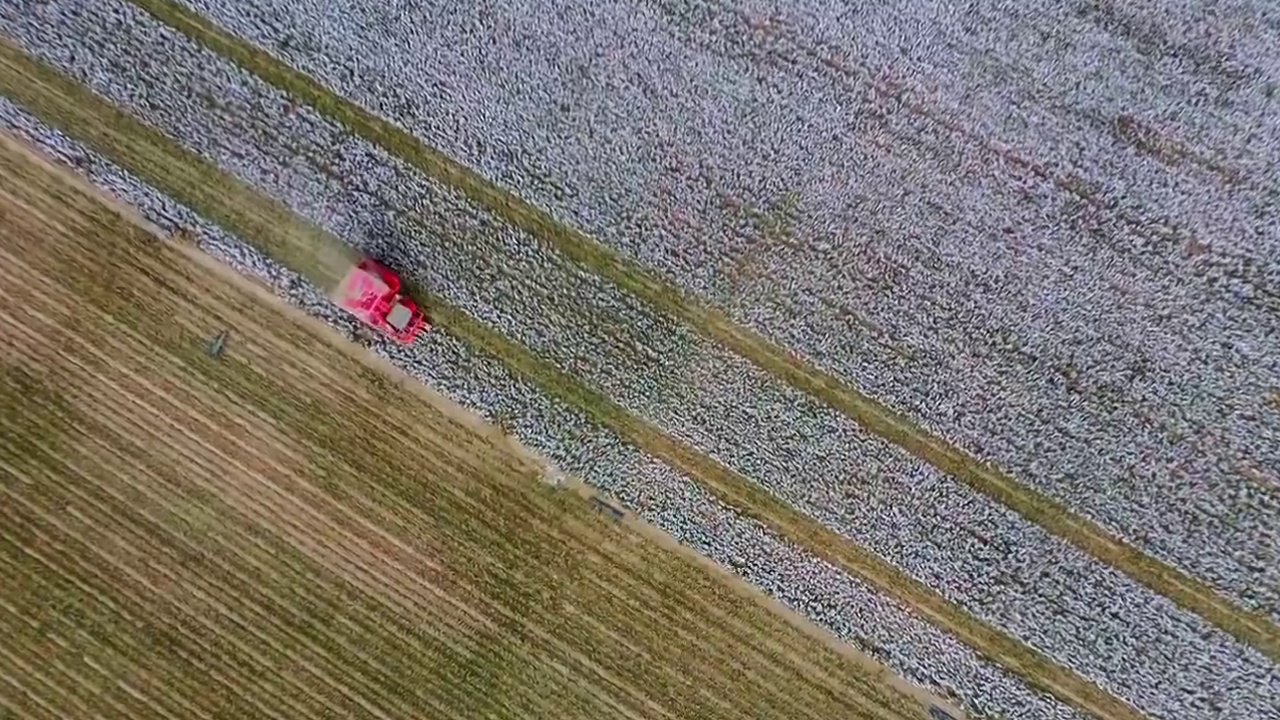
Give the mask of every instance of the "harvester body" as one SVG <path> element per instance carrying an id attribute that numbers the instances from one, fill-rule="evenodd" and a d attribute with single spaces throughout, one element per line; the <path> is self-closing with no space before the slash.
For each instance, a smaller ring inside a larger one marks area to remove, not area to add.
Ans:
<path id="1" fill-rule="evenodd" d="M 397 274 L 371 258 L 364 257 L 351 267 L 338 286 L 334 299 L 339 306 L 376 330 L 402 344 L 411 344 L 418 334 L 428 327 L 426 317 L 413 300 L 401 294 L 401 284 Z"/>

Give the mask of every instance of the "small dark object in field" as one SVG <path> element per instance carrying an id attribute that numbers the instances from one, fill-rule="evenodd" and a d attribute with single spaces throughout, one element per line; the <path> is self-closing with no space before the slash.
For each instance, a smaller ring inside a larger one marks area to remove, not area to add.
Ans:
<path id="1" fill-rule="evenodd" d="M 603 512 L 616 522 L 622 520 L 626 512 L 612 503 L 593 495 L 590 500 L 597 510 Z"/>
<path id="2" fill-rule="evenodd" d="M 207 347 L 207 351 L 210 356 L 217 359 L 222 357 L 229 335 L 229 331 L 223 330 L 216 335 L 209 343 Z"/>

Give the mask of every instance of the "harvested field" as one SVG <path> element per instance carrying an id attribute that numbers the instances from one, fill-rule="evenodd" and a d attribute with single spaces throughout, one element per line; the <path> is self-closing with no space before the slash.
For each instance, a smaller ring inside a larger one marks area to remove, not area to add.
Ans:
<path id="1" fill-rule="evenodd" d="M 697 563 L 654 542 L 644 529 L 603 519 L 578 495 L 538 483 L 541 465 L 497 432 L 422 388 L 410 391 L 330 334 L 183 246 L 163 245 L 84 187 L 6 137 L 0 144 L 0 333 L 4 336 L 0 453 L 6 521 L 2 534 L 0 628 L 8 637 L 0 657 L 2 708 L 18 717 L 325 717 L 920 718 L 924 706 L 847 654 L 837 653 Z M 232 331 L 224 357 L 215 361 L 204 352 L 207 340 L 224 328 Z"/>

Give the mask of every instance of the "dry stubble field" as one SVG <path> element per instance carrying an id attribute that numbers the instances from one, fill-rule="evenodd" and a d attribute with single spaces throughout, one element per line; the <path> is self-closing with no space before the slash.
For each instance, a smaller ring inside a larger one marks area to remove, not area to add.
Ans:
<path id="1" fill-rule="evenodd" d="M 922 704 L 853 655 L 836 651 L 690 558 L 675 552 L 632 523 L 612 524 L 575 495 L 537 483 L 540 465 L 505 438 L 420 388 L 407 388 L 337 339 L 189 248 L 160 244 L 122 209 L 8 138 L 0 137 L 0 367 L 0 470 L 6 519 L 0 542 L 0 634 L 0 712 L 17 717 L 253 718 L 392 717 L 721 718 L 919 718 Z M 206 356 L 206 340 L 225 327 L 234 332 L 224 358 Z"/>

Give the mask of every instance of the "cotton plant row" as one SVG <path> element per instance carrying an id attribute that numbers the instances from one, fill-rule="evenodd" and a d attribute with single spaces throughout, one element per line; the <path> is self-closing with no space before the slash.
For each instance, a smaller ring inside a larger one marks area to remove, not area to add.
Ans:
<path id="1" fill-rule="evenodd" d="M 62 56 L 91 63 L 70 69 L 207 155 L 245 175 L 321 223 L 378 245 L 403 268 L 425 268 L 426 282 L 563 366 L 622 396 L 622 402 L 696 444 L 922 579 L 979 617 L 1016 634 L 1153 713 L 1184 712 L 1199 692 L 1244 698 L 1271 683 L 1266 663 L 1135 585 L 884 444 L 864 437 L 849 421 L 789 390 L 733 356 L 699 347 L 605 283 L 581 277 L 555 258 L 530 252 L 533 243 L 487 223 L 424 178 L 299 108 L 286 111 L 284 99 L 160 29 L 120 38 L 133 24 L 122 25 L 96 50 L 94 28 L 109 26 L 91 13 L 68 19 L 69 38 L 34 40 L 38 47 L 61 42 Z M 1217 668 L 1236 668 L 1231 680 L 1205 680 L 1188 693 L 1169 680 L 1204 674 L 1192 661 L 1205 633 L 1212 637 L 1205 654 Z M 615 344 L 582 331 L 583 318 L 602 317 L 601 326 L 644 329 L 646 334 Z M 128 67 L 133 57 L 166 56 L 163 78 Z M 648 343 L 653 367 L 647 374 L 635 375 L 634 351 Z M 212 94 L 214 102 L 193 106 L 183 99 Z M 465 223 L 483 231 L 463 236 L 460 216 L 472 215 Z M 414 223 L 427 223 L 425 232 L 413 234 Z M 475 265 L 477 254 L 490 262 Z"/>
<path id="2" fill-rule="evenodd" d="M 377 344 L 374 350 L 414 376 L 492 421 L 501 418 L 509 430 L 526 445 L 540 451 L 562 469 L 617 497 L 639 515 L 843 638 L 866 649 L 914 682 L 956 694 L 971 711 L 996 716 L 1051 720 L 1076 720 L 1081 715 L 975 656 L 972 651 L 858 580 L 773 535 L 770 531 L 711 498 L 696 484 L 518 378 L 490 357 L 477 355 L 445 330 L 435 330 L 410 347 Z M 137 206 L 145 217 L 169 232 L 182 228 L 205 250 L 243 273 L 263 279 L 281 296 L 350 336 L 356 329 L 352 320 L 329 304 L 319 289 L 67 137 L 48 128 L 0 96 L 0 127 L 20 134 L 54 156 L 75 165 L 100 187 Z"/>
<path id="3" fill-rule="evenodd" d="M 331 3 L 279 0 L 251 4 L 188 0 L 189 5 L 594 235 L 731 310 L 738 318 L 918 419 L 922 424 L 1096 519 L 1144 550 L 1190 571 L 1252 608 L 1280 618 L 1279 499 L 1264 478 L 1280 465 L 1280 415 L 1266 400 L 1280 383 L 1280 239 L 1270 172 L 1277 157 L 1277 117 L 1264 91 L 1275 70 L 1266 9 L 1241 42 L 1183 37 L 1172 17 L 1105 2 L 1081 15 L 1058 3 L 1047 9 L 982 3 L 970 19 L 939 2 L 855 12 L 820 3 L 564 2 L 398 5 L 352 0 Z M 1140 49 L 1182 48 L 1169 63 L 1150 63 Z M 1223 72 L 1240 78 L 1207 103 Z M 761 220 L 789 201 L 794 218 Z"/>

